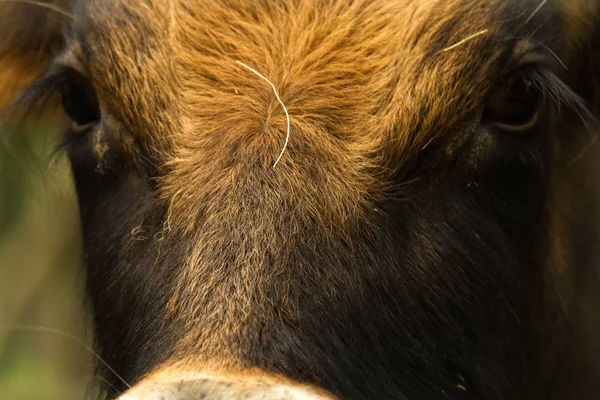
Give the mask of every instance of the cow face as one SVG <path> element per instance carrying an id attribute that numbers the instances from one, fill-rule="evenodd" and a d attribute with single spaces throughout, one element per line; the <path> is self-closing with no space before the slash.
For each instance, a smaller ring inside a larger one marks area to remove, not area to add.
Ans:
<path id="1" fill-rule="evenodd" d="M 595 204 L 593 194 L 576 192 L 579 180 L 595 172 L 589 160 L 592 116 L 583 102 L 594 102 L 595 62 L 587 50 L 595 40 L 596 2 L 363 0 L 357 1 L 187 1 L 81 0 L 68 12 L 64 43 L 45 74 L 16 100 L 19 105 L 55 89 L 71 122 L 64 139 L 79 197 L 87 270 L 87 286 L 94 316 L 97 348 L 107 364 L 108 396 L 115 397 L 141 381 L 121 399 L 296 398 L 500 399 L 590 392 L 585 383 L 595 374 L 586 361 L 570 363 L 570 356 L 588 347 L 567 334 L 568 315 L 576 280 L 568 271 L 584 276 L 594 263 L 579 250 L 595 244 L 595 230 L 572 215 L 580 201 Z M 26 42 L 38 49 L 56 49 L 54 42 L 10 36 L 6 48 L 23 56 Z M 582 382 L 564 392 L 556 377 L 574 379 L 566 370 Z M 1 5 L 17 16 L 32 5 Z M 23 16 L 7 30 L 27 23 Z M 5 57 L 11 64 L 27 58 Z"/>

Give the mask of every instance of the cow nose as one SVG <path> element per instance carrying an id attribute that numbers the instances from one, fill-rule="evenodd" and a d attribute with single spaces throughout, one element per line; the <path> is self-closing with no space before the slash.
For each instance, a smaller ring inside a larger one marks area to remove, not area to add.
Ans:
<path id="1" fill-rule="evenodd" d="M 335 400 L 334 396 L 328 394 L 323 390 L 306 385 L 295 383 L 286 379 L 266 374 L 259 373 L 230 375 L 226 374 L 220 375 L 169 371 L 151 375 L 123 394 L 116 400 L 234 400 L 238 399 L 255 400 Z"/>

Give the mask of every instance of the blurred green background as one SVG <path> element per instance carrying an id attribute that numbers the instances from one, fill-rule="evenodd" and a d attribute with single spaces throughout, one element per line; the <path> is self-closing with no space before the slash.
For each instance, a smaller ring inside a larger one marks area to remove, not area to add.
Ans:
<path id="1" fill-rule="evenodd" d="M 65 156 L 53 154 L 59 134 L 41 125 L 31 125 L 17 129 L 0 122 L 0 400 L 77 400 L 95 398 L 89 383 L 94 381 L 93 356 L 78 340 L 90 344 L 90 331 L 87 327 L 84 305 L 82 259 L 77 217 L 77 206 Z"/>

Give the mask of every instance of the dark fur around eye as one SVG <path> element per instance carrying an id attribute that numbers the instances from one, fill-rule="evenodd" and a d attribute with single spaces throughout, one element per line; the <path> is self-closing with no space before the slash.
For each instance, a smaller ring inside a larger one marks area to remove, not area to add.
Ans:
<path id="1" fill-rule="evenodd" d="M 101 116 L 98 99 L 91 83 L 79 72 L 68 66 L 59 65 L 53 67 L 43 76 L 29 86 L 16 98 L 1 111 L 5 115 L 10 116 L 16 123 L 38 107 L 40 103 L 44 104 L 56 94 L 60 95 L 62 104 L 65 112 L 73 122 L 75 127 L 87 127 L 99 120 Z"/>

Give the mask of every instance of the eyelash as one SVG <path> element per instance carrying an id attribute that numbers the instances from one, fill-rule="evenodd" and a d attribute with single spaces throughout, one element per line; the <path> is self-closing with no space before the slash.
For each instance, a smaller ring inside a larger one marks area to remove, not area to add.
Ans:
<path id="1" fill-rule="evenodd" d="M 46 74 L 31 84 L 16 98 L 6 106 L 5 110 L 0 110 L 7 113 L 15 123 L 16 127 L 26 120 L 30 120 L 32 115 L 35 115 L 39 105 L 43 105 L 57 96 L 60 96 L 60 85 L 66 82 L 71 82 L 75 79 L 82 79 L 81 74 L 73 68 L 61 65 L 53 68 Z M 53 153 L 61 153 L 75 146 L 87 137 L 94 127 L 92 123 L 85 129 L 75 131 L 72 123 L 64 132 L 62 136 L 61 141 Z"/>
<path id="2" fill-rule="evenodd" d="M 533 69 L 528 71 L 526 76 L 534 82 L 543 95 L 545 100 L 549 100 L 557 107 L 563 105 L 576 113 L 582 120 L 586 124 L 598 125 L 598 121 L 585 101 L 556 75 L 547 69 Z"/>

